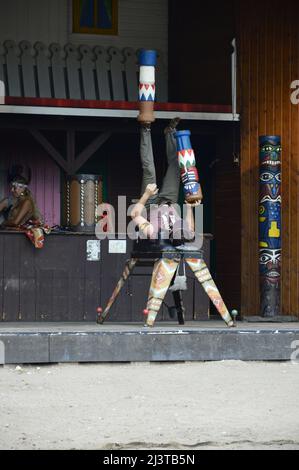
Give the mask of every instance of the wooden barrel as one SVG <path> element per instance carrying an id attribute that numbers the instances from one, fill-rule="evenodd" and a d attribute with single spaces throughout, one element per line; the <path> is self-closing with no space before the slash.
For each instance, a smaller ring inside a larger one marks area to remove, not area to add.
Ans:
<path id="1" fill-rule="evenodd" d="M 96 209 L 98 205 L 102 203 L 102 180 L 100 175 L 79 174 L 77 175 L 68 176 L 66 182 L 65 205 L 65 214 L 66 226 L 77 232 L 94 232 L 97 221 Z"/>

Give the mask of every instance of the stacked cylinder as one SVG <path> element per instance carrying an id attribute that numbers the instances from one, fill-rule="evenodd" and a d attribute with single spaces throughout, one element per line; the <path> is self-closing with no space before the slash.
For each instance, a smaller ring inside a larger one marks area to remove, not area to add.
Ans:
<path id="1" fill-rule="evenodd" d="M 157 61 L 157 55 L 156 51 L 152 50 L 141 50 L 139 56 L 140 75 L 139 84 L 139 111 L 138 122 L 152 122 L 155 120 L 154 115 L 154 107 L 156 86 L 155 81 L 155 69 Z"/>
<path id="2" fill-rule="evenodd" d="M 182 183 L 184 188 L 185 200 L 189 203 L 193 204 L 201 201 L 202 197 L 202 193 L 201 188 L 199 183 L 198 172 L 196 166 L 195 154 L 192 148 L 190 138 L 191 132 L 187 130 L 177 131 L 176 134 L 178 157 Z"/>

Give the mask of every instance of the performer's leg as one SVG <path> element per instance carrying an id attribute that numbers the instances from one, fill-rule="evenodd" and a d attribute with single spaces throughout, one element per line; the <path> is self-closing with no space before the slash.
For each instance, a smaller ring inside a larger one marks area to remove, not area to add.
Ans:
<path id="1" fill-rule="evenodd" d="M 98 318 L 97 323 L 103 324 L 112 306 L 120 292 L 126 281 L 130 275 L 137 262 L 137 259 L 133 258 L 132 258 L 126 262 L 125 268 L 116 286 L 110 299 L 109 300 L 107 305 L 104 311 L 100 314 Z"/>
<path id="2" fill-rule="evenodd" d="M 148 184 L 156 184 L 156 174 L 154 160 L 152 145 L 151 132 L 151 128 L 149 123 L 145 123 L 140 125 L 140 155 L 143 174 L 142 184 L 141 189 L 141 195 L 144 194 L 146 188 Z M 155 196 L 148 201 L 148 205 L 157 202 L 157 196 Z"/>
<path id="3" fill-rule="evenodd" d="M 164 258 L 157 261 L 154 268 L 152 276 L 151 284 L 149 294 L 147 306 L 148 314 L 146 324 L 148 326 L 153 326 L 156 318 L 171 282 L 172 279 L 176 271 L 179 261 Z"/>
<path id="4" fill-rule="evenodd" d="M 203 259 L 186 259 L 186 261 L 209 297 L 217 309 L 219 313 L 228 326 L 234 326 L 233 321 L 225 304 L 223 300 L 215 283 L 212 278 L 209 270 L 206 264 Z"/>
<path id="5" fill-rule="evenodd" d="M 169 125 L 165 130 L 166 150 L 167 156 L 168 168 L 165 177 L 164 177 L 161 189 L 159 193 L 159 203 L 170 202 L 176 204 L 178 201 L 179 190 L 180 184 L 180 173 L 178 161 L 177 147 L 176 138 L 175 140 L 176 127 L 180 120 L 179 118 L 176 118 L 171 121 Z"/>

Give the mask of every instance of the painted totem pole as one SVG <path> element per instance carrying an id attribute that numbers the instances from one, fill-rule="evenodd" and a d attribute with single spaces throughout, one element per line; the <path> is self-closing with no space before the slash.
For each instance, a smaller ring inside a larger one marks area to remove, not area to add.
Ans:
<path id="1" fill-rule="evenodd" d="M 281 157 L 281 144 L 279 136 L 261 136 L 259 140 L 260 148 L 260 194 L 259 217 L 259 257 L 260 279 L 260 314 L 264 317 L 271 317 L 280 315 L 280 289 L 281 267 Z"/>
<path id="2" fill-rule="evenodd" d="M 155 68 L 157 60 L 157 55 L 156 51 L 152 50 L 141 50 L 139 57 L 140 72 L 139 95 L 139 108 L 140 110 L 138 118 L 138 122 L 152 122 L 155 120 L 154 115 L 155 89 Z"/>
<path id="3" fill-rule="evenodd" d="M 184 189 L 185 200 L 189 203 L 193 203 L 197 202 L 202 199 L 202 193 L 201 188 L 199 182 L 194 152 L 191 146 L 190 138 L 191 132 L 187 130 L 176 132 L 177 146 L 178 152 L 179 166 L 181 174 L 181 178 Z"/>

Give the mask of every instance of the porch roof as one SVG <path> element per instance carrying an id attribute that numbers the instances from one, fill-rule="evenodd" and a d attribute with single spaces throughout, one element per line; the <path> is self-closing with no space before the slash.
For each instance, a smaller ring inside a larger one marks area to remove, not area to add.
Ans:
<path id="1" fill-rule="evenodd" d="M 69 43 L 63 47 L 58 44 L 52 44 L 48 47 L 40 42 L 33 45 L 27 41 L 23 41 L 19 44 L 9 40 L 0 47 L 0 113 L 9 114 L 60 116 L 130 118 L 136 119 L 139 106 L 137 100 L 138 80 L 138 52 L 129 47 L 122 50 L 112 47 L 106 49 L 98 45 L 92 49 L 87 46 L 77 47 Z M 164 64 L 162 55 L 158 52 L 158 60 L 156 69 L 157 99 L 155 106 L 156 117 L 160 119 L 169 119 L 176 115 L 183 119 L 213 121 L 239 121 L 239 116 L 235 111 L 234 100 L 231 105 L 168 103 L 167 76 L 167 69 Z M 234 61 L 234 55 L 232 55 L 232 65 Z"/>

